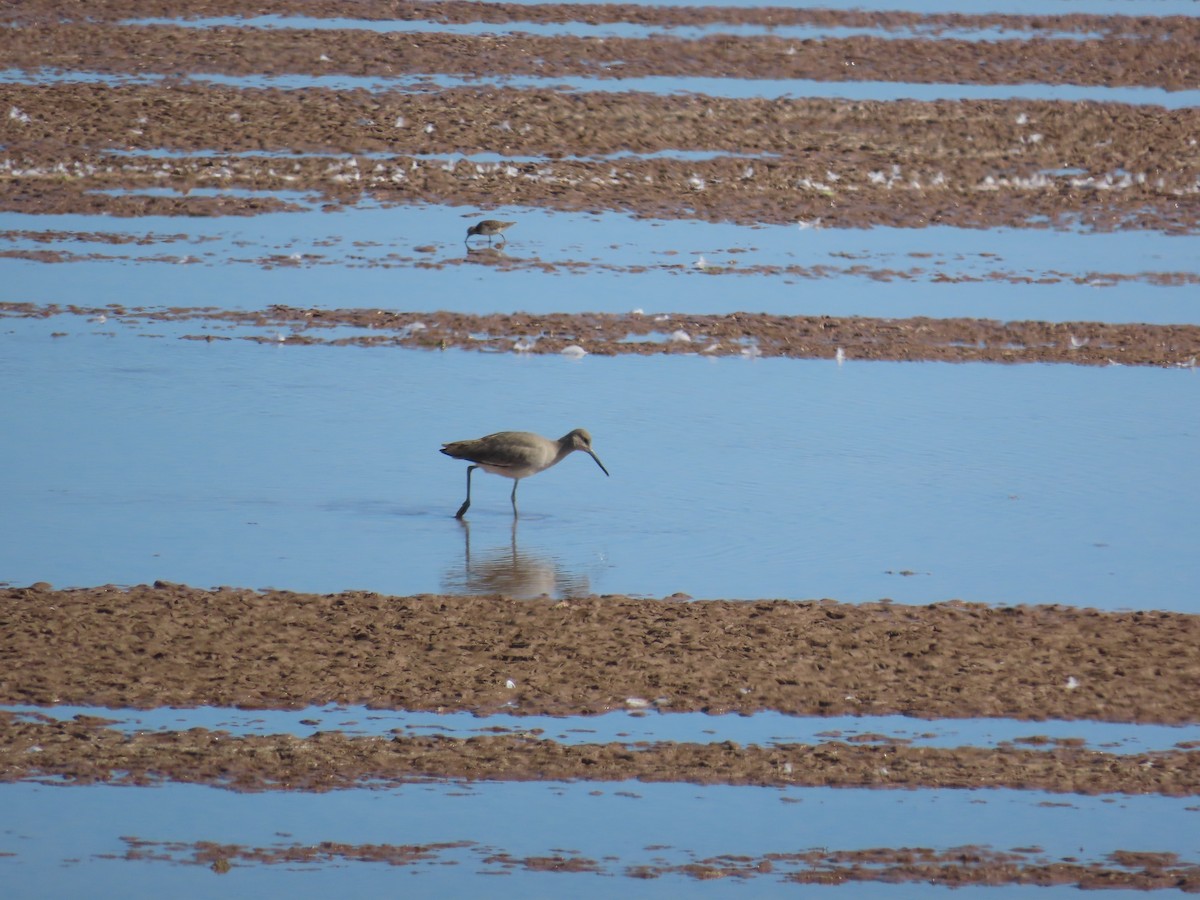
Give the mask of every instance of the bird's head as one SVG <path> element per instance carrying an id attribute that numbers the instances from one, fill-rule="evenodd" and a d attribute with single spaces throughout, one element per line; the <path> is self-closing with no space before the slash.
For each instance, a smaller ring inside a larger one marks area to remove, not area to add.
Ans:
<path id="1" fill-rule="evenodd" d="M 564 440 L 570 449 L 584 452 L 591 456 L 607 477 L 611 475 L 592 449 L 592 440 L 589 432 L 581 427 L 570 432 Z"/>

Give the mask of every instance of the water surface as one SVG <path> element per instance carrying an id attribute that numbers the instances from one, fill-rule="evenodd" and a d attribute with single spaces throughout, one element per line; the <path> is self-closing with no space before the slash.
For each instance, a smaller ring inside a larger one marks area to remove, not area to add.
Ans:
<path id="1" fill-rule="evenodd" d="M 1 338 L 0 375 L 14 387 L 0 399 L 0 413 L 26 437 L 0 446 L 4 532 L 0 571 L 11 584 L 51 579 L 57 586 L 172 581 L 329 592 L 354 588 L 400 594 L 445 590 L 525 595 L 597 592 L 728 598 L 831 598 L 851 602 L 887 597 L 916 604 L 956 598 L 998 604 L 1057 602 L 1088 607 L 1197 610 L 1194 512 L 1200 501 L 1193 463 L 1200 451 L 1200 382 L 1193 371 L 1118 367 L 955 365 L 681 357 L 588 358 L 182 341 L 85 321 L 56 339 L 52 323 L 10 319 Z M 514 522 L 506 480 L 481 475 L 465 522 L 452 518 L 464 495 L 464 466 L 437 453 L 440 443 L 515 427 L 556 436 L 578 426 L 589 427 L 611 479 L 580 455 L 521 485 L 522 518 Z"/>

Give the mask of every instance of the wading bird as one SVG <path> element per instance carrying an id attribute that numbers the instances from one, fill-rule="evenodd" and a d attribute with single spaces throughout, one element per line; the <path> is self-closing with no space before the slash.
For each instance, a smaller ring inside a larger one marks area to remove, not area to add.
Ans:
<path id="1" fill-rule="evenodd" d="M 575 450 L 589 454 L 608 477 L 608 471 L 591 448 L 591 436 L 585 429 L 576 429 L 556 441 L 529 432 L 511 431 L 500 432 L 477 439 L 451 442 L 443 445 L 441 452 L 451 457 L 472 462 L 467 471 L 467 496 L 455 517 L 461 519 L 470 507 L 471 473 L 477 468 L 513 479 L 514 484 L 511 496 L 514 516 L 519 516 L 516 498 L 517 487 L 521 479 L 534 475 L 555 465 Z"/>
<path id="2" fill-rule="evenodd" d="M 468 244 L 471 237 L 477 235 L 486 236 L 490 245 L 494 236 L 499 235 L 501 244 L 506 241 L 502 233 L 515 224 L 513 221 L 483 220 L 468 228 L 465 240 Z"/>

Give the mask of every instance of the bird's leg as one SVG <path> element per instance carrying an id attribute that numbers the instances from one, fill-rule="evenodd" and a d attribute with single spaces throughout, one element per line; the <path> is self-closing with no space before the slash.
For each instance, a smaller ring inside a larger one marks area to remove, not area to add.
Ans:
<path id="1" fill-rule="evenodd" d="M 516 499 L 517 486 L 519 485 L 519 479 L 514 479 L 514 485 L 511 496 L 511 500 L 515 518 L 519 517 L 519 514 Z"/>
<path id="2" fill-rule="evenodd" d="M 478 467 L 474 465 L 470 465 L 467 470 L 467 496 L 457 513 L 455 514 L 455 518 L 462 519 L 470 505 L 470 496 L 471 472 Z"/>

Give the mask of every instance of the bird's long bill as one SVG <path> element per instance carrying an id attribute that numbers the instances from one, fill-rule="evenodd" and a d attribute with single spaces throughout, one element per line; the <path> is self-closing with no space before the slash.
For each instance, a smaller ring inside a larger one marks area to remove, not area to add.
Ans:
<path id="1" fill-rule="evenodd" d="M 607 476 L 611 477 L 610 474 L 598 457 L 592 450 L 585 451 L 594 459 L 597 464 L 605 474 Z"/>

